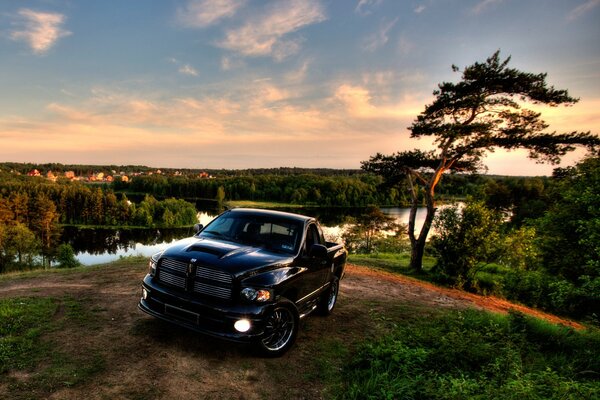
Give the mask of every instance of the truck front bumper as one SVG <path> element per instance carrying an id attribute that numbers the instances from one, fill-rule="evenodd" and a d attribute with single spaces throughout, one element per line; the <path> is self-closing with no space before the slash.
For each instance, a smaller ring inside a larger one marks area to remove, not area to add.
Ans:
<path id="1" fill-rule="evenodd" d="M 152 275 L 147 274 L 142 283 L 142 297 L 138 305 L 139 309 L 150 315 L 178 325 L 204 334 L 238 342 L 251 342 L 257 340 L 263 334 L 264 326 L 264 321 L 272 305 L 236 304 L 224 304 L 211 302 L 197 297 L 191 294 L 179 292 L 154 281 Z M 234 326 L 236 322 L 241 320 L 247 320 L 250 324 L 250 328 L 245 332 L 238 331 Z"/>

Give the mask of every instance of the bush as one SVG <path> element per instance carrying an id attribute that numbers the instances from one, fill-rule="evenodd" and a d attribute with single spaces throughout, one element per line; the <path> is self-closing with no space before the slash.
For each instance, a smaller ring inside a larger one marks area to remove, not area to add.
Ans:
<path id="1" fill-rule="evenodd" d="M 56 259 L 59 268 L 72 268 L 80 266 L 80 262 L 75 258 L 74 250 L 70 244 L 62 244 L 58 246 Z"/>
<path id="2" fill-rule="evenodd" d="M 469 203 L 461 210 L 457 207 L 451 207 L 442 209 L 435 221 L 436 234 L 431 238 L 431 245 L 437 254 L 438 260 L 434 270 L 441 281 L 449 283 L 460 288 L 472 288 L 476 268 L 480 263 L 493 260 L 499 241 L 498 227 L 501 220 L 500 214 L 488 209 L 481 203 Z"/>

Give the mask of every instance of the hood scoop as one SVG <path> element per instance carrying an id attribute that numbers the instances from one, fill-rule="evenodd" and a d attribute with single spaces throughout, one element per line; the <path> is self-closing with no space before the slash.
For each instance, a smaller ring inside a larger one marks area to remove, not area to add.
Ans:
<path id="1" fill-rule="evenodd" d="M 206 246 L 198 245 L 192 245 L 185 250 L 188 252 L 198 252 L 207 253 L 213 255 L 214 255 L 220 258 L 225 255 L 227 254 L 227 252 L 216 248 Z"/>

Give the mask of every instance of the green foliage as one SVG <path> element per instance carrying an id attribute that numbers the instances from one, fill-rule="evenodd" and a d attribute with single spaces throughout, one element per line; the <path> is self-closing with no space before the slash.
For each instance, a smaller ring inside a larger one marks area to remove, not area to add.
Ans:
<path id="1" fill-rule="evenodd" d="M 58 264 L 58 268 L 72 268 L 80 266 L 79 261 L 75 257 L 74 250 L 70 244 L 62 244 L 58 246 L 56 253 L 56 257 L 55 259 Z"/>
<path id="2" fill-rule="evenodd" d="M 12 224 L 0 224 L 0 272 L 30 267 L 35 264 L 35 258 L 39 253 L 41 245 L 40 241 L 36 237 L 34 233 L 26 226 L 19 222 Z"/>
<path id="3" fill-rule="evenodd" d="M 406 229 L 404 226 L 396 222 L 396 219 L 385 214 L 377 207 L 369 207 L 363 214 L 358 217 L 349 219 L 349 227 L 343 235 L 343 239 L 346 246 L 350 252 L 366 253 L 370 253 L 377 249 L 380 243 L 389 247 L 396 246 L 401 246 L 402 236 Z"/>
<path id="4" fill-rule="evenodd" d="M 343 370 L 344 390 L 338 398 L 347 399 L 516 399 L 567 399 L 594 398 L 600 395 L 600 333 L 596 331 L 578 332 L 515 314 L 506 317 L 468 310 L 434 318 L 418 318 L 398 325 L 393 334 L 361 347 L 350 364 Z"/>
<path id="5" fill-rule="evenodd" d="M 588 276 L 593 278 L 600 277 L 600 156 L 586 160 L 571 168 L 560 171 L 560 175 L 551 193 L 552 205 L 543 218 L 539 219 L 536 224 L 541 237 L 541 242 L 545 267 L 550 273 L 564 277 L 574 283 L 582 276 Z"/>
<path id="6" fill-rule="evenodd" d="M 487 209 L 480 203 L 469 203 L 461 210 L 456 206 L 444 208 L 440 211 L 435 223 L 436 233 L 431 240 L 431 245 L 437 256 L 437 263 L 433 271 L 439 275 L 441 280 L 460 287 L 471 287 L 477 267 L 480 263 L 493 261 L 498 249 L 499 235 L 498 229 L 501 221 L 501 215 Z"/>
<path id="7" fill-rule="evenodd" d="M 517 229 L 510 231 L 502 237 L 503 244 L 500 245 L 502 249 L 498 256 L 498 261 L 503 265 L 516 269 L 524 270 L 525 269 L 538 269 L 541 264 L 541 253 L 538 245 L 536 232 L 535 228 L 523 226 Z"/>

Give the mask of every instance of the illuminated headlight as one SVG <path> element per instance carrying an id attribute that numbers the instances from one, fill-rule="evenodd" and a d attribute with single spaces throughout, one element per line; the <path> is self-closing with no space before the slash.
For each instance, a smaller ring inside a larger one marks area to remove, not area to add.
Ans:
<path id="1" fill-rule="evenodd" d="M 148 296 L 148 292 L 147 289 L 143 288 L 142 289 L 142 296 L 143 300 L 147 300 Z"/>
<path id="2" fill-rule="evenodd" d="M 242 333 L 246 332 L 251 328 L 251 324 L 249 320 L 245 319 L 240 319 L 234 323 L 234 327 L 237 331 Z"/>
<path id="3" fill-rule="evenodd" d="M 244 288 L 241 292 L 242 297 L 250 301 L 265 302 L 271 299 L 271 293 L 269 290 L 263 289 Z"/>

